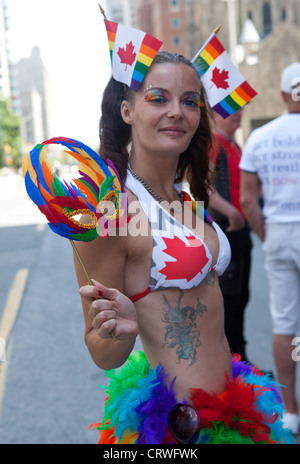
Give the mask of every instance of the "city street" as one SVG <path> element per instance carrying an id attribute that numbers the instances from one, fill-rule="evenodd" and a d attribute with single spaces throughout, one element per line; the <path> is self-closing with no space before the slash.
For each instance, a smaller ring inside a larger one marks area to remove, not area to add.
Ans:
<path id="1" fill-rule="evenodd" d="M 82 311 L 73 264 L 72 249 L 68 241 L 51 232 L 38 210 L 27 197 L 21 175 L 0 176 L 0 335 L 6 342 L 5 361 L 0 359 L 0 444 L 83 444 L 96 443 L 98 438 L 97 430 L 87 430 L 88 426 L 101 418 L 102 405 L 105 393 L 98 385 L 106 385 L 106 376 L 92 362 L 83 340 L 84 326 Z M 262 369 L 275 371 L 272 353 L 271 322 L 268 309 L 268 290 L 264 267 L 264 258 L 259 241 L 254 236 L 253 262 L 251 280 L 251 300 L 247 308 L 246 335 L 248 342 L 248 358 Z M 299 376 L 300 362 L 298 362 L 298 398 L 300 402 L 300 380 Z M 141 349 L 138 341 L 136 349 Z M 299 434 L 296 443 L 300 443 Z"/>

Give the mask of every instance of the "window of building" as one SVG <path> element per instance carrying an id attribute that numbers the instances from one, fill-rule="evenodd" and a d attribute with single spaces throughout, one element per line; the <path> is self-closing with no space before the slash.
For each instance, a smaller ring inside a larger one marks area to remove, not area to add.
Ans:
<path id="1" fill-rule="evenodd" d="M 171 9 L 178 9 L 179 7 L 179 0 L 170 0 L 170 5 Z"/>
<path id="2" fill-rule="evenodd" d="M 269 2 L 265 2 L 263 5 L 263 35 L 264 37 L 271 33 L 272 29 L 272 28 L 271 7 Z"/>
<path id="3" fill-rule="evenodd" d="M 181 44 L 181 40 L 179 36 L 174 36 L 173 39 L 173 43 L 175 46 L 179 46 Z"/>
<path id="4" fill-rule="evenodd" d="M 286 10 L 284 7 L 281 11 L 281 19 L 282 21 L 286 21 L 287 15 Z"/>
<path id="5" fill-rule="evenodd" d="M 178 17 L 173 17 L 171 21 L 173 29 L 174 28 L 178 28 L 180 25 L 180 18 Z"/>

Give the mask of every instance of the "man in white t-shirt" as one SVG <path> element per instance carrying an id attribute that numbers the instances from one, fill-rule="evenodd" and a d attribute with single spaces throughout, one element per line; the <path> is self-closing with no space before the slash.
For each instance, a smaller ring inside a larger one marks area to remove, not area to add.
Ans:
<path id="1" fill-rule="evenodd" d="M 270 310 L 273 324 L 273 349 L 279 384 L 287 386 L 281 390 L 286 409 L 284 417 L 285 424 L 295 434 L 299 432 L 300 416 L 295 390 L 296 386 L 296 362 L 293 355 L 295 349 L 293 345 L 300 317 L 300 63 L 295 63 L 285 68 L 282 74 L 281 87 L 282 98 L 287 107 L 287 113 L 279 117 L 251 133 L 246 143 L 240 164 L 241 174 L 241 203 L 243 211 L 251 227 L 263 241 L 269 285 Z M 263 209 L 258 203 L 263 196 Z"/>

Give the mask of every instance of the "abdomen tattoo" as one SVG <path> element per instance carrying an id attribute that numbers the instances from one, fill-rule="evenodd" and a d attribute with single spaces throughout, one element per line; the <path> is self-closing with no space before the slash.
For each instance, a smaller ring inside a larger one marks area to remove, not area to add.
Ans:
<path id="1" fill-rule="evenodd" d="M 165 294 L 164 293 L 163 323 L 166 324 L 165 329 L 166 330 L 164 347 L 165 345 L 172 349 L 176 349 L 176 353 L 179 361 L 184 360 L 190 360 L 190 366 L 195 363 L 196 359 L 197 348 L 201 345 L 200 336 L 200 331 L 197 327 L 196 319 L 202 317 L 207 310 L 207 307 L 199 302 L 198 297 L 196 307 L 188 306 L 182 306 L 183 291 L 181 290 L 176 306 L 172 306 L 169 302 Z"/>

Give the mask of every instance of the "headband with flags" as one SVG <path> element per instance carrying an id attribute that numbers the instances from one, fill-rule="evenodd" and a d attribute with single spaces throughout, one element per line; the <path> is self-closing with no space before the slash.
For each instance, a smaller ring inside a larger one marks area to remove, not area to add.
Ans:
<path id="1" fill-rule="evenodd" d="M 126 84 L 135 91 L 138 90 L 151 64 L 162 44 L 161 41 L 140 30 L 136 29 L 114 22 L 104 19 L 107 32 L 112 65 L 113 77 L 118 81 Z"/>
<path id="2" fill-rule="evenodd" d="M 215 30 L 193 59 L 192 62 L 197 71 L 206 90 L 210 106 L 217 112 L 226 118 L 244 105 L 257 95 L 256 91 L 252 88 L 234 64 L 223 46 L 216 36 Z M 163 42 L 140 30 L 111 21 L 107 20 L 101 6 L 100 11 L 104 16 L 108 39 L 111 58 L 113 77 L 118 81 L 128 85 L 132 90 L 137 91 Z"/>
<path id="3" fill-rule="evenodd" d="M 194 66 L 198 72 L 205 88 L 210 106 L 225 119 L 247 103 L 257 95 L 256 91 L 251 87 L 232 61 L 229 55 L 226 51 L 214 32 L 192 60 Z"/>

